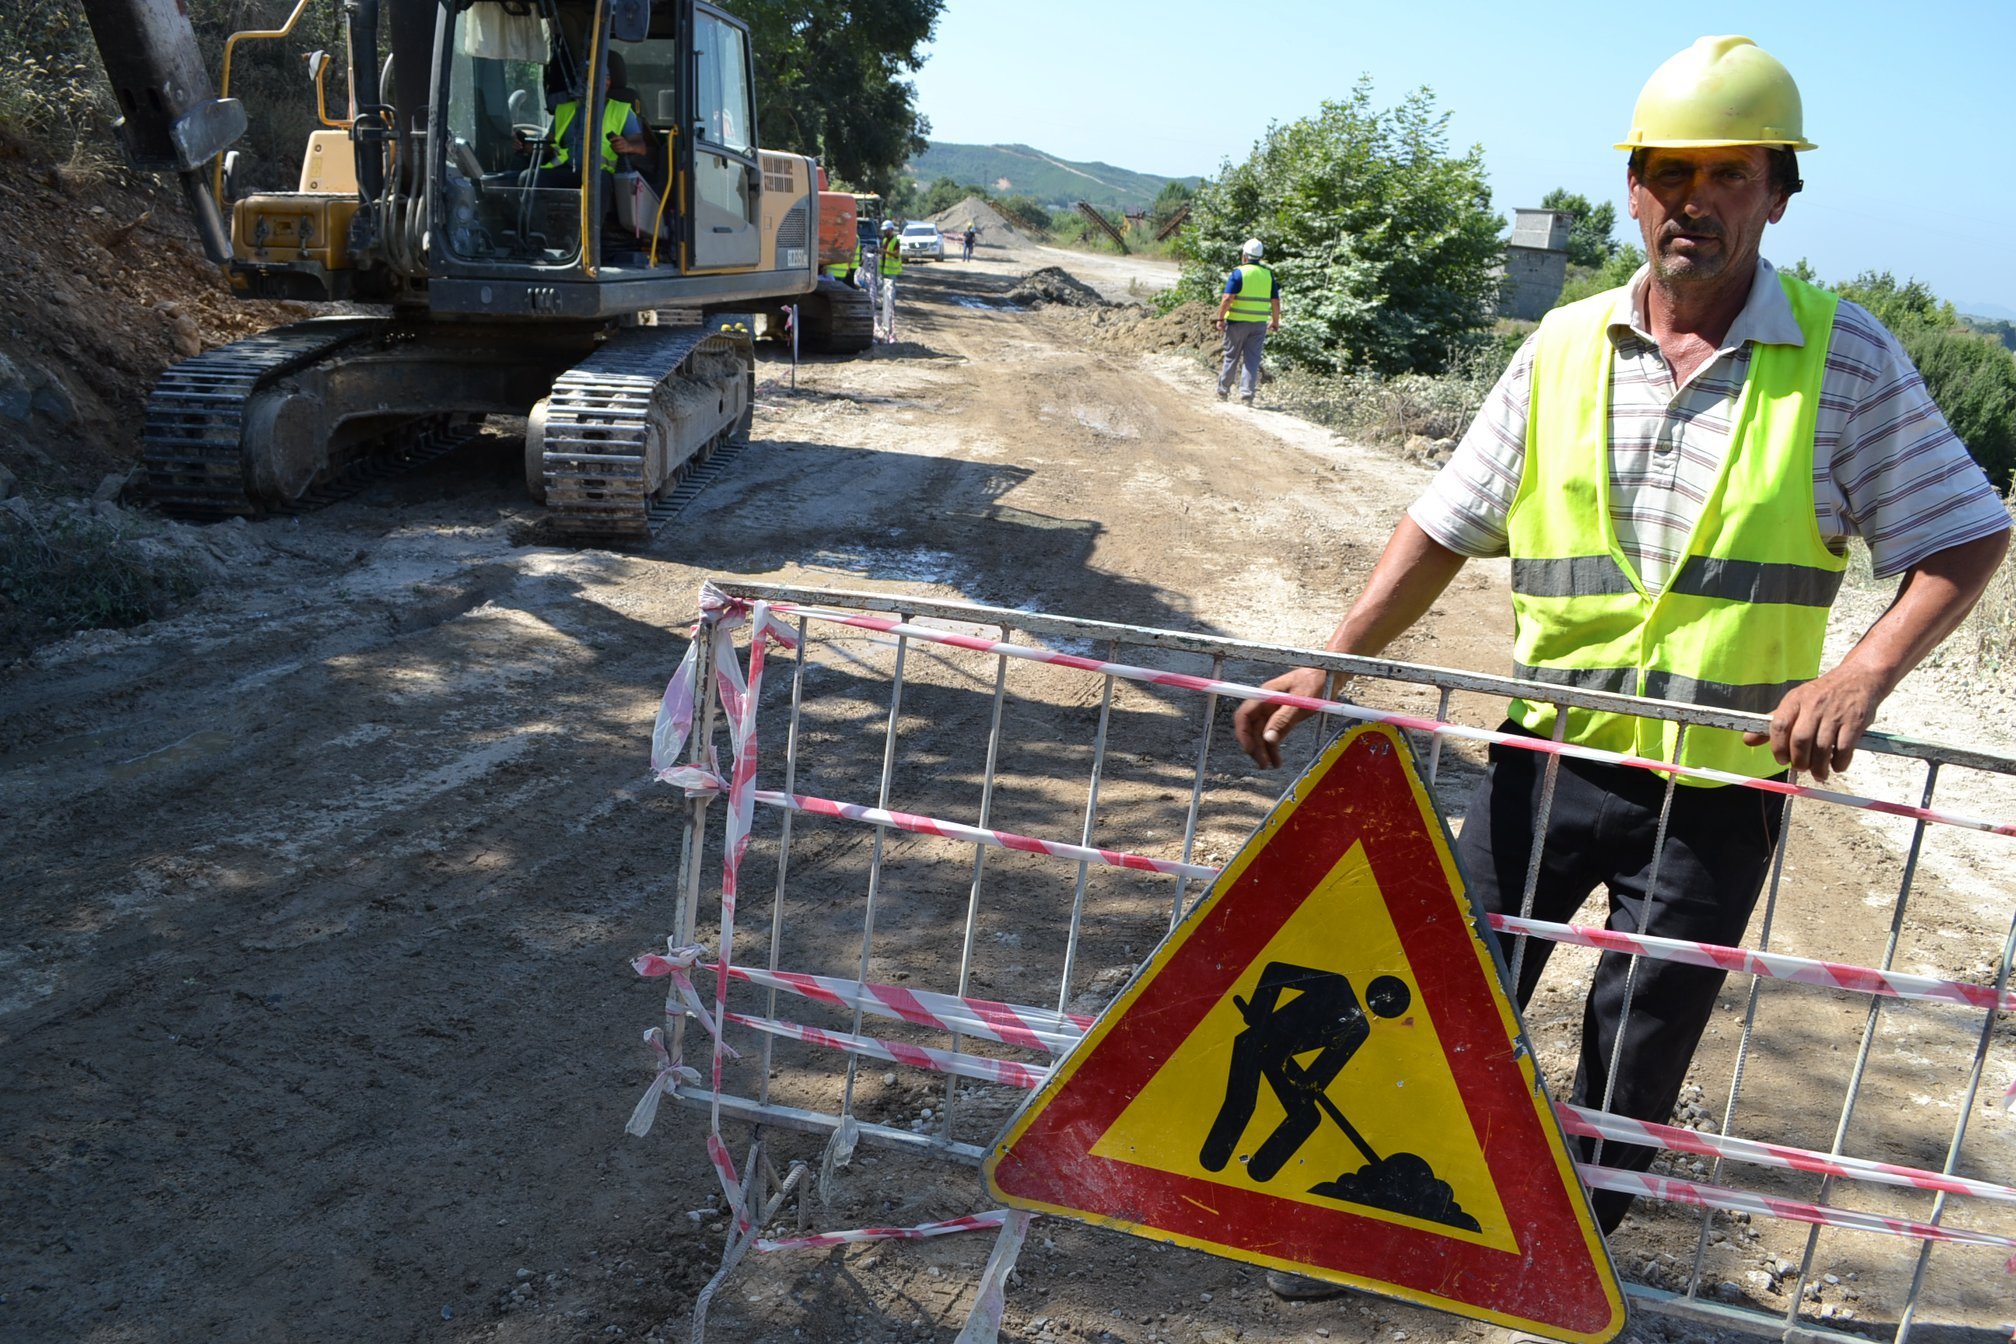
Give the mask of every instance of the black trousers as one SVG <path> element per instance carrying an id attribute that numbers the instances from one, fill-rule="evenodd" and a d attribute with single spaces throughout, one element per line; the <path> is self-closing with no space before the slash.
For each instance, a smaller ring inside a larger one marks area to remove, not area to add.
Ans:
<path id="1" fill-rule="evenodd" d="M 1783 815 L 1782 799 L 1753 789 L 1677 787 L 1655 889 L 1651 891 L 1659 815 L 1667 781 L 1651 772 L 1563 759 L 1549 816 L 1531 917 L 1565 923 L 1599 883 L 1609 889 L 1609 930 L 1732 945 L 1740 942 L 1768 871 Z M 1608 1110 L 1634 1119 L 1668 1121 L 1726 973 L 1642 957 L 1634 975 L 1628 1019 L 1623 1014 L 1630 957 L 1603 953 L 1585 1002 L 1580 1057 L 1571 1100 L 1601 1110 L 1621 1020 L 1625 1037 Z M 1535 752 L 1494 745 L 1487 774 L 1472 800 L 1458 845 L 1459 862 L 1472 896 L 1487 913 L 1519 914 L 1548 757 Z M 1520 1006 L 1527 1004 L 1554 944 L 1534 937 L 1526 942 L 1515 991 Z M 1612 1142 L 1603 1144 L 1603 1165 L 1631 1170 L 1646 1170 L 1658 1149 Z M 1594 1190 L 1591 1203 L 1606 1234 L 1623 1220 L 1632 1196 Z M 1587 1161 L 1596 1141 L 1580 1139 L 1580 1155 Z M 1513 941 L 1500 939 L 1509 971 Z"/>

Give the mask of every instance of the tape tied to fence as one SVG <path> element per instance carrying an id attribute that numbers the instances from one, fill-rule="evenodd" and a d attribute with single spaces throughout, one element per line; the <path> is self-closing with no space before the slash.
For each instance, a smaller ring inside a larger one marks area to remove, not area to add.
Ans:
<path id="1" fill-rule="evenodd" d="M 1664 1176 L 1581 1163 L 1576 1166 L 1585 1186 L 1697 1207 L 1767 1216 L 1815 1225 L 1909 1237 L 1913 1239 L 2016 1250 L 2016 1238 L 1926 1222 L 1867 1213 Z M 2016 1273 L 2016 1253 L 2004 1261 L 2005 1272 Z"/>
<path id="2" fill-rule="evenodd" d="M 774 610 L 804 618 L 1118 678 L 1241 699 L 1253 699 L 1366 722 L 1377 722 L 1420 732 L 1724 784 L 1833 803 L 1849 807 L 2016 838 L 2016 821 L 2001 822 L 1772 779 L 1761 779 L 1706 767 L 1689 766 L 1562 742 L 1465 726 L 1422 716 L 1373 709 L 1345 701 L 1298 695 L 1253 685 L 1073 655 L 1041 647 L 987 639 L 888 618 L 779 601 Z"/>
<path id="3" fill-rule="evenodd" d="M 710 583 L 702 587 L 702 622 L 663 696 L 653 732 L 651 766 L 656 777 L 696 795 L 727 794 L 720 956 L 711 1015 L 690 980 L 702 950 L 676 947 L 633 962 L 640 975 L 671 977 L 668 1013 L 675 999 L 711 1033 L 713 1080 L 708 1153 L 736 1219 L 736 1238 L 753 1232 L 741 1181 L 719 1127 L 723 1058 L 735 1055 L 722 1032 L 728 1022 L 875 1058 L 1027 1088 L 1039 1086 L 1045 1069 L 732 1013 L 726 1008 L 729 978 L 752 978 L 730 964 L 739 868 L 747 846 L 756 802 L 1080 861 L 1188 877 L 1215 877 L 1215 868 L 1027 837 L 902 813 L 756 789 L 757 717 L 765 652 L 771 639 L 796 649 L 796 632 L 777 619 L 770 604 L 729 597 Z M 779 603 L 774 611 L 1131 680 L 1277 703 L 1440 735 L 1692 777 L 2006 835 L 2016 835 L 2016 823 L 2001 824 L 1827 790 L 1632 757 L 1179 673 L 1171 673 L 957 634 L 880 618 Z M 2000 1007 L 2016 1006 L 2016 998 L 1973 985 L 1672 940 L 1638 938 L 1619 946 L 1609 932 L 1496 916 L 1498 928 L 1642 955 L 1705 959 L 1705 964 L 1879 994 L 1947 1000 Z M 1583 1180 L 1592 1186 L 1682 1203 L 1923 1239 L 2012 1248 L 2016 1239 L 1807 1203 L 1701 1183 L 1582 1165 Z M 980 1000 L 958 1000 L 960 1011 L 939 1016 L 922 997 L 872 993 L 866 984 L 836 981 L 819 986 L 828 995 L 844 983 L 864 1010 L 913 1021 L 934 1017 L 951 1029 L 999 1041 L 999 1014 L 1031 1012 Z M 699 696 L 698 663 L 702 637 L 709 639 L 715 687 L 731 737 L 731 768 L 724 779 L 712 743 L 704 744 L 705 764 L 679 760 L 691 737 Z M 645 1034 L 660 1064 L 627 1129 L 648 1132 L 660 1097 L 699 1078 L 696 1071 L 671 1057 L 660 1028 Z M 1797 1167 L 1804 1151 L 1695 1134 L 1702 1149 L 1741 1160 Z M 865 1229 L 822 1236 L 858 1240 L 934 1234 L 911 1229 Z M 926 1225 L 948 1232 L 1002 1225 L 999 1213 Z M 753 627 L 747 676 L 735 656 L 733 633 L 745 622 Z M 1063 1034 L 1002 1041 L 1057 1054 Z M 1584 1112 L 1571 1121 L 1614 1129 L 1619 1118 Z M 1842 1169 L 1884 1166 L 1836 1157 L 1829 1160 Z M 817 1243 L 818 1238 L 763 1244 L 763 1250 Z M 1643 1126 L 1638 1134 L 1654 1142 L 1667 1126 Z M 2003 1099 L 2016 1106 L 2016 1081 Z M 1887 1174 L 1931 1175 L 1893 1167 Z M 777 976 L 777 987 L 804 992 Z"/>
<path id="4" fill-rule="evenodd" d="M 1793 982 L 1914 1001 L 1955 1003 L 1972 1007 L 2016 1012 L 2016 991 L 1972 982 L 1728 946 L 1537 920 L 1509 914 L 1491 914 L 1487 920 L 1496 931 Z M 1063 860 L 1210 881 L 1220 873 L 1217 867 L 1081 845 L 979 827 L 928 816 L 807 795 L 755 789 L 752 796 L 755 803 L 803 814 L 820 815 Z M 2016 1103 L 2016 1085 L 2012 1085 L 2010 1100 Z"/>
<path id="5" fill-rule="evenodd" d="M 978 1036 L 1062 1056 L 1090 1024 L 1088 1017 L 1050 1013 L 1043 1009 L 828 977 L 736 967 L 733 978 L 835 1005 L 958 1034 Z M 2016 1203 L 2016 1187 L 1893 1164 L 1681 1128 L 1558 1103 L 1556 1109 L 1566 1133 L 1706 1155 L 1746 1164 Z M 1007 1061 L 816 1028 L 781 1020 L 731 1012 L 727 1020 L 751 1029 L 888 1062 L 1027 1089 L 1038 1087 L 1049 1070 Z M 1005 1014 L 1018 1022 L 1044 1024 L 1044 1030 L 1009 1042 L 977 1028 Z"/>

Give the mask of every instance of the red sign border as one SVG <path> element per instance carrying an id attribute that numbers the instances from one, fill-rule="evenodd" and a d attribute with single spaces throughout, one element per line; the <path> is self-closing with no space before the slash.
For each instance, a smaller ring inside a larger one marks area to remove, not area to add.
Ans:
<path id="1" fill-rule="evenodd" d="M 1442 828 L 1396 729 L 1365 724 L 1338 738 L 1290 791 L 1212 888 L 1010 1125 L 983 1168 L 989 1188 L 1006 1203 L 1120 1226 L 1300 1269 L 1437 1306 L 1462 1304 L 1504 1322 L 1569 1332 L 1577 1340 L 1608 1341 L 1626 1324 L 1622 1295 L 1488 946 L 1480 935 Z M 1360 841 L 1416 978 L 1521 1252 L 1512 1253 L 1355 1212 L 1293 1202 L 1286 1217 L 1282 1197 L 1095 1156 L 1092 1147 L 1241 976 L 1350 846 Z M 1125 1212 L 1079 1209 L 1087 1190 L 1125 1193 Z"/>

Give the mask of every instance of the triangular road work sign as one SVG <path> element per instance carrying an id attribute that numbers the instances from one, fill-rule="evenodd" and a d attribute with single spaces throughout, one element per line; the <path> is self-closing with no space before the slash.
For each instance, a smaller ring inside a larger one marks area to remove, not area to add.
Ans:
<path id="1" fill-rule="evenodd" d="M 1330 745 L 1010 1125 L 985 1166 L 988 1185 L 1006 1205 L 1062 1215 L 1360 1287 L 1566 1341 L 1610 1341 L 1626 1324 L 1622 1295 L 1494 960 L 1467 902 L 1446 833 L 1397 730 L 1363 725 Z"/>

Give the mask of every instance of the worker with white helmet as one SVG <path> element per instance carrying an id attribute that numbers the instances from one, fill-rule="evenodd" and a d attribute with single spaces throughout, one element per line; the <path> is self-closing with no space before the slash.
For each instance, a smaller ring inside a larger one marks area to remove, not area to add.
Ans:
<path id="1" fill-rule="evenodd" d="M 1258 238 L 1249 238 L 1241 248 L 1241 264 L 1233 269 L 1226 280 L 1214 324 L 1223 334 L 1223 360 L 1217 387 L 1218 399 L 1228 399 L 1237 373 L 1243 404 L 1252 406 L 1258 384 L 1262 353 L 1267 332 L 1279 329 L 1281 313 L 1279 287 L 1272 269 L 1262 264 L 1264 245 Z"/>
<path id="2" fill-rule="evenodd" d="M 1787 69 L 1745 37 L 1704 37 L 1659 67 L 1644 88 L 1625 139 L 1627 206 L 1642 232 L 1648 262 L 1627 286 L 1552 311 L 1514 359 L 1446 465 L 1401 522 L 1327 648 L 1345 654 L 1376 655 L 1430 608 L 1468 557 L 1510 556 L 1515 674 L 1529 682 L 1632 694 L 1768 716 L 1768 731 L 1722 730 L 1552 704 L 1544 693 L 1512 703 L 1507 731 L 1761 778 L 1798 770 L 1821 782 L 1846 766 L 1884 699 L 1972 608 L 2006 553 L 2009 521 L 1993 487 L 1949 428 L 1897 340 L 1861 307 L 1778 270 L 1760 256 L 1760 239 L 1801 188 L 1797 153 L 1807 150 L 1799 92 Z M 1466 811 L 1458 854 L 1472 896 L 1484 910 L 1565 922 L 1598 884 L 1608 887 L 1612 929 L 1726 945 L 1740 943 L 1777 841 L 1783 810 L 1769 794 L 1686 779 L 1671 792 L 1657 773 L 1563 759 L 1543 808 L 1547 769 L 1539 752 L 1493 747 L 1490 768 Z M 1588 995 L 1573 1103 L 1646 1120 L 1667 1121 L 1724 977 L 1720 971 L 1606 953 Z M 1822 639 L 1853 535 L 1865 541 L 1877 576 L 1903 575 L 1895 601 L 1835 667 L 1821 673 Z M 1251 700 L 1234 716 L 1238 740 L 1263 765 L 1279 764 L 1281 737 L 1308 714 Z M 1524 948 L 1516 993 L 1531 995 L 1552 945 L 1536 939 Z M 1603 1165 L 1643 1171 L 1655 1150 L 1612 1142 L 1602 1149 Z M 1305 667 L 1267 684 L 1305 695 L 1326 694 L 1326 672 Z M 1600 1190 L 1592 1201 L 1606 1233 L 1623 1220 L 1631 1198 Z M 1543 814 L 1532 904 L 1521 906 Z M 1276 1290 L 1295 1295 L 1307 1282 L 1282 1276 Z"/>
<path id="3" fill-rule="evenodd" d="M 895 339 L 895 313 L 896 281 L 903 268 L 903 260 L 897 226 L 893 220 L 885 220 L 882 224 L 877 266 L 879 281 L 879 313 L 876 324 L 877 340 L 894 343 Z"/>

